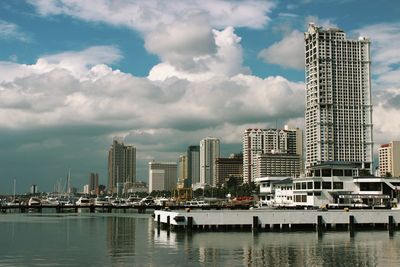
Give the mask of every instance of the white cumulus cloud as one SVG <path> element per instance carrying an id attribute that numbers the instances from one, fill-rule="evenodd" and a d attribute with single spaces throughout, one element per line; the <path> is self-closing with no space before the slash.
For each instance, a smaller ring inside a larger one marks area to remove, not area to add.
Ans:
<path id="1" fill-rule="evenodd" d="M 262 50 L 258 55 L 258 56 L 266 62 L 273 64 L 277 64 L 283 67 L 287 68 L 300 69 L 304 69 L 304 34 L 299 31 L 295 30 L 286 36 L 281 40 Z"/>
<path id="2" fill-rule="evenodd" d="M 200 13 L 204 15 L 212 27 L 224 28 L 228 26 L 239 27 L 261 28 L 267 24 L 270 19 L 267 15 L 275 5 L 274 1 L 262 1 L 252 0 L 238 1 L 216 0 L 182 0 L 174 1 L 152 0 L 145 1 L 123 0 L 116 1 L 100 0 L 92 1 L 70 0 L 30 0 L 30 3 L 35 6 L 39 14 L 46 16 L 53 15 L 66 15 L 87 21 L 100 22 L 118 26 L 125 26 L 139 31 L 145 33 L 155 30 L 161 24 L 173 24 L 185 17 L 196 15 Z"/>

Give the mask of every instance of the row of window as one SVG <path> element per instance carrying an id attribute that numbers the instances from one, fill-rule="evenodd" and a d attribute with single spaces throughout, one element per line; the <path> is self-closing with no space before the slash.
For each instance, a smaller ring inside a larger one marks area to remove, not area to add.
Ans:
<path id="1" fill-rule="evenodd" d="M 325 189 L 329 190 L 332 189 L 343 189 L 343 182 L 337 182 L 313 181 L 315 182 L 312 181 L 308 182 L 295 182 L 294 185 L 294 189 L 297 190 L 309 190 L 318 189 L 316 190 Z"/>

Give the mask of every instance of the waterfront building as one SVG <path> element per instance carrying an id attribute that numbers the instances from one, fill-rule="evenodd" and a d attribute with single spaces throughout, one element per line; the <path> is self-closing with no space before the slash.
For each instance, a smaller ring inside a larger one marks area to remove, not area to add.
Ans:
<path id="1" fill-rule="evenodd" d="M 258 178 L 257 171 L 257 156 L 261 154 L 272 153 L 283 153 L 293 155 L 298 155 L 299 159 L 300 173 L 303 169 L 303 141 L 302 130 L 298 128 L 292 129 L 285 125 L 284 129 L 246 129 L 244 133 L 243 142 L 243 182 L 248 183 L 253 182 L 255 178 Z"/>
<path id="2" fill-rule="evenodd" d="M 294 204 L 297 206 L 304 206 L 317 207 L 329 205 L 333 206 L 335 205 L 339 207 L 343 205 L 346 206 L 365 207 L 369 206 L 382 207 L 390 205 L 390 200 L 398 197 L 398 190 L 400 187 L 400 179 L 396 177 L 391 178 L 377 177 L 370 175 L 362 176 L 358 176 L 359 168 L 359 164 L 329 163 L 329 164 L 310 167 L 314 177 L 304 177 L 294 180 L 293 185 Z"/>
<path id="3" fill-rule="evenodd" d="M 383 176 L 381 177 L 388 176 L 400 176 L 400 141 L 393 141 L 389 143 L 381 145 L 379 149 L 379 176 Z"/>
<path id="4" fill-rule="evenodd" d="M 149 163 L 149 194 L 153 191 L 165 191 L 163 190 L 171 191 L 176 188 L 177 182 L 177 162 L 157 162 L 153 161 Z"/>
<path id="5" fill-rule="evenodd" d="M 187 155 L 181 155 L 179 156 L 178 165 L 178 188 L 183 188 L 187 187 L 184 185 L 188 183 L 186 181 L 188 178 L 188 170 L 187 165 L 188 167 Z"/>
<path id="6" fill-rule="evenodd" d="M 217 182 L 214 180 L 216 167 L 215 166 L 215 161 L 220 155 L 220 141 L 218 138 L 208 137 L 200 141 L 200 186 L 203 187 L 207 185 L 215 187 Z"/>
<path id="7" fill-rule="evenodd" d="M 109 192 L 121 194 L 126 183 L 132 183 L 136 182 L 136 148 L 131 145 L 126 145 L 120 140 L 113 140 L 113 143 L 109 151 L 108 156 L 108 184 Z"/>
<path id="8" fill-rule="evenodd" d="M 260 204 L 264 206 L 273 206 L 275 198 L 275 184 L 284 181 L 288 182 L 287 178 L 288 179 L 292 180 L 292 178 L 287 176 L 267 176 L 265 177 L 261 177 L 255 178 L 254 182 L 259 186 L 260 190 L 259 196 L 260 200 Z"/>
<path id="9" fill-rule="evenodd" d="M 99 181 L 99 177 L 98 173 L 90 173 L 89 180 L 89 193 L 92 194 L 96 194 L 96 196 L 99 192 L 99 184 L 98 179 Z"/>
<path id="10" fill-rule="evenodd" d="M 194 146 L 189 146 L 187 150 L 187 173 L 188 175 L 185 187 L 192 187 L 193 184 L 199 184 L 200 182 L 200 146 L 198 145 L 192 145 Z"/>
<path id="11" fill-rule="evenodd" d="M 305 122 L 306 156 L 306 168 L 310 168 L 319 164 L 324 164 L 330 162 L 347 162 L 355 165 L 366 173 L 372 173 L 372 151 L 373 147 L 372 130 L 371 79 L 371 71 L 370 40 L 361 36 L 358 40 L 347 39 L 344 31 L 336 28 L 323 28 L 310 23 L 308 30 L 305 34 L 305 79 L 306 99 Z"/>
<path id="12" fill-rule="evenodd" d="M 256 155 L 256 177 L 275 176 L 283 176 L 300 177 L 300 156 L 297 154 L 277 153 L 273 150 L 272 153 L 265 153 Z"/>
<path id="13" fill-rule="evenodd" d="M 224 185 L 231 178 L 237 179 L 241 184 L 243 180 L 243 154 L 232 154 L 227 158 L 216 158 L 215 163 L 215 177 L 214 179 L 217 187 L 220 187 Z"/>

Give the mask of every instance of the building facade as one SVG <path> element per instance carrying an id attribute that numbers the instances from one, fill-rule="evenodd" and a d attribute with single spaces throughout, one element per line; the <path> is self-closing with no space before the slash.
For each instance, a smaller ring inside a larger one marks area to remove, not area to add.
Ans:
<path id="1" fill-rule="evenodd" d="M 193 184 L 199 184 L 200 182 L 200 147 L 199 145 L 195 145 L 193 146 L 189 146 L 187 150 L 187 170 L 188 176 L 187 178 L 185 187 L 192 187 Z"/>
<path id="2" fill-rule="evenodd" d="M 399 177 L 400 175 L 400 141 L 393 141 L 389 143 L 381 145 L 379 149 L 379 176 L 383 177 L 388 176 L 392 176 Z"/>
<path id="3" fill-rule="evenodd" d="M 177 162 L 158 162 L 152 161 L 154 162 L 149 162 L 149 194 L 153 191 L 170 191 L 176 188 L 177 184 Z"/>
<path id="4" fill-rule="evenodd" d="M 303 161 L 303 141 L 302 130 L 298 128 L 294 129 L 290 129 L 287 125 L 284 129 L 246 129 L 243 138 L 243 182 L 247 183 L 254 182 L 254 179 L 259 177 L 257 173 L 257 156 L 261 154 L 272 153 L 283 153 L 293 155 L 298 155 L 300 160 L 300 172 L 302 171 Z"/>
<path id="5" fill-rule="evenodd" d="M 218 138 L 208 137 L 200 141 L 200 184 L 202 187 L 206 185 L 216 187 L 216 181 L 214 180 L 216 167 L 215 166 L 215 161 L 220 155 L 220 142 Z"/>
<path id="6" fill-rule="evenodd" d="M 126 186 L 124 185 L 131 184 L 136 182 L 136 148 L 131 145 L 125 145 L 122 141 L 118 140 L 114 140 L 108 154 L 108 188 L 111 193 L 116 193 L 120 194 Z"/>
<path id="7" fill-rule="evenodd" d="M 311 23 L 305 35 L 305 68 L 306 100 L 305 123 L 306 149 L 306 168 L 329 162 L 348 162 L 357 164 L 359 169 L 363 169 L 372 173 L 372 151 L 373 147 L 372 128 L 371 83 L 371 70 L 370 41 L 366 38 L 361 37 L 357 40 L 347 39 L 344 31 L 334 28 L 324 29 Z"/>
<path id="8" fill-rule="evenodd" d="M 280 153 L 265 153 L 263 154 L 258 154 L 256 158 L 256 173 L 257 177 L 276 176 L 281 176 L 300 177 L 300 156 L 296 154 Z"/>
<path id="9" fill-rule="evenodd" d="M 222 186 L 231 178 L 237 179 L 241 184 L 243 180 L 243 155 L 241 154 L 233 154 L 228 158 L 216 158 L 215 165 L 216 168 L 215 173 L 215 177 L 214 179 L 217 187 L 221 187 Z"/>

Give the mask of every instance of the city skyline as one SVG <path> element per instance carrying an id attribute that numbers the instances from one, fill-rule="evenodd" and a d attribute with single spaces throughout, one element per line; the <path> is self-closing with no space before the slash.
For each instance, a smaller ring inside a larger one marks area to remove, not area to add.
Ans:
<path id="1" fill-rule="evenodd" d="M 288 1 L 211 1 L 206 3 L 202 1 L 151 1 L 141 2 L 119 1 L 112 2 L 100 1 L 30 1 L 4 2 L 0 4 L 0 41 L 3 49 L 0 56 L 1 132 L 2 148 L 0 152 L 0 193 L 12 193 L 13 180 L 17 179 L 17 192 L 26 192 L 31 184 L 37 184 L 42 191 L 51 191 L 55 183 L 65 176 L 70 167 L 73 186 L 80 187 L 87 183 L 87 176 L 92 172 L 99 173 L 99 183 L 107 184 L 107 153 L 110 143 L 115 136 L 122 136 L 126 142 L 137 147 L 137 179 L 146 181 L 149 160 L 176 161 L 189 145 L 195 145 L 205 136 L 217 136 L 221 141 L 222 156 L 240 152 L 243 130 L 250 128 L 281 128 L 286 124 L 304 129 L 304 104 L 305 100 L 303 40 L 309 21 L 325 27 L 333 26 L 343 29 L 351 39 L 365 36 L 371 39 L 372 65 L 372 94 L 374 133 L 374 163 L 377 167 L 377 146 L 399 139 L 400 125 L 392 121 L 400 112 L 398 105 L 400 61 L 398 50 L 400 38 L 400 5 L 392 0 L 376 3 L 361 1 L 312 1 Z"/>

